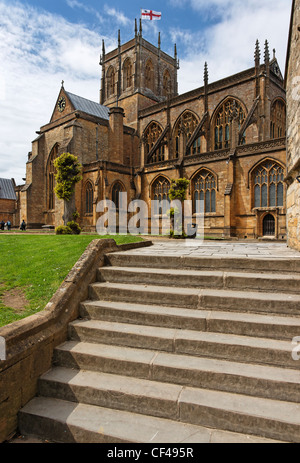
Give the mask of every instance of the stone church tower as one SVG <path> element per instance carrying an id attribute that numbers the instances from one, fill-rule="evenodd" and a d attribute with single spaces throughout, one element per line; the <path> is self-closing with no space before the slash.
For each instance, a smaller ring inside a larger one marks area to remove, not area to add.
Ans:
<path id="1" fill-rule="evenodd" d="M 110 53 L 106 54 L 104 40 L 100 62 L 102 66 L 102 73 L 100 97 L 100 103 L 108 107 L 120 106 L 124 109 L 125 115 L 124 123 L 130 127 L 137 129 L 138 119 L 138 112 L 146 107 L 159 103 L 178 94 L 177 72 L 179 65 L 175 44 L 174 59 L 161 50 L 161 44 L 160 33 L 158 39 L 158 46 L 156 47 L 144 39 L 142 35 L 142 21 L 140 20 L 139 33 L 137 29 L 137 23 L 135 20 L 135 38 L 121 46 L 120 30 L 118 34 L 118 48 Z"/>

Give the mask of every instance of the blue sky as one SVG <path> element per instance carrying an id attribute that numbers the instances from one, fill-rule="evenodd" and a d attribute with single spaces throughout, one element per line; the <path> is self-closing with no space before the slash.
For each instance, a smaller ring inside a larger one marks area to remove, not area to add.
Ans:
<path id="1" fill-rule="evenodd" d="M 280 67 L 284 71 L 290 13 L 292 0 L 164 0 L 131 1 L 117 0 L 0 0 L 0 177 L 14 178 L 19 185 L 25 176 L 27 155 L 31 148 L 31 143 L 40 127 L 49 121 L 63 79 L 67 90 L 95 101 L 99 101 L 101 69 L 98 62 L 104 37 L 107 52 L 116 47 L 118 30 L 121 29 L 121 39 L 123 43 L 131 39 L 134 32 L 134 18 L 140 19 L 140 8 L 151 9 L 162 13 L 162 21 L 143 21 L 143 36 L 156 45 L 159 30 L 161 34 L 162 49 L 173 56 L 176 41 L 180 62 L 179 79 L 179 94 L 202 86 L 204 61 L 208 61 L 209 81 L 215 81 L 253 66 L 255 40 L 259 39 L 262 49 L 266 38 L 269 42 L 271 52 L 275 48 Z"/>

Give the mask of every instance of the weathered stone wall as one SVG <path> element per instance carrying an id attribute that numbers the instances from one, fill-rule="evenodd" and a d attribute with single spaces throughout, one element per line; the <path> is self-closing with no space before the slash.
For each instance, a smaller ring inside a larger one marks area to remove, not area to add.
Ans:
<path id="1" fill-rule="evenodd" d="M 287 179 L 287 216 L 288 244 L 289 246 L 300 250 L 300 184 L 296 177 L 300 175 L 300 0 L 294 0 L 290 32 L 287 62 L 286 84 L 287 92 L 287 168 L 288 172 Z"/>

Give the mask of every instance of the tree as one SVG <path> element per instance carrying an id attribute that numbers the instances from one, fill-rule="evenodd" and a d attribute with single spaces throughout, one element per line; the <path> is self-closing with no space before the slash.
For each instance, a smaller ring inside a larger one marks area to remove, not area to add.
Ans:
<path id="1" fill-rule="evenodd" d="M 180 178 L 179 179 L 171 181 L 171 186 L 169 192 L 169 197 L 171 201 L 179 200 L 181 203 L 181 211 L 179 212 L 176 207 L 170 209 L 170 214 L 172 221 L 172 226 L 173 230 L 171 230 L 171 236 L 175 236 L 175 228 L 180 237 L 184 237 L 185 236 L 183 228 L 183 220 L 182 220 L 184 213 L 184 201 L 186 198 L 186 194 L 188 186 L 190 182 L 187 178 Z M 176 228 L 176 219 L 178 221 Z M 182 215 L 180 218 L 179 214 L 181 213 Z M 180 230 L 179 227 L 179 223 L 180 225 Z"/>
<path id="2" fill-rule="evenodd" d="M 78 158 L 72 154 L 68 153 L 64 153 L 54 161 L 54 164 L 56 171 L 55 177 L 56 179 L 55 193 L 59 199 L 64 200 L 65 211 L 64 212 L 64 224 L 72 220 L 72 216 L 75 211 L 75 186 L 82 178 L 81 171 L 82 173 L 82 165 L 78 162 Z"/>

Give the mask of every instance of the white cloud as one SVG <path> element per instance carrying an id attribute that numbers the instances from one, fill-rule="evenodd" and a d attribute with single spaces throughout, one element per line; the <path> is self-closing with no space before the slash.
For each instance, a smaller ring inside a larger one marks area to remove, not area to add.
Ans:
<path id="1" fill-rule="evenodd" d="M 3 65 L 0 75 L 0 96 L 1 112 L 0 135 L 0 177 L 9 178 L 14 177 L 17 183 L 23 183 L 21 179 L 25 176 L 27 155 L 31 148 L 31 142 L 36 136 L 35 131 L 39 130 L 40 126 L 49 122 L 55 102 L 59 92 L 62 79 L 65 79 L 65 88 L 70 91 L 97 101 L 99 93 L 101 69 L 98 63 L 101 50 L 101 36 L 83 25 L 71 24 L 60 16 L 52 14 L 13 2 L 6 3 L 2 0 L 0 4 L 0 15 L 1 19 L 0 28 L 0 61 Z M 115 38 L 106 37 L 106 45 L 108 50 L 113 48 Z"/>
<path id="2" fill-rule="evenodd" d="M 185 0 L 193 9 L 204 11 L 214 5 L 216 14 L 218 8 L 226 8 L 226 13 L 216 22 L 210 25 L 202 31 L 202 38 L 200 42 L 198 35 L 189 36 L 187 31 L 182 31 L 183 38 L 193 44 L 186 55 L 181 60 L 181 69 L 179 73 L 179 89 L 181 93 L 203 85 L 203 73 L 204 61 L 208 62 L 210 81 L 215 81 L 254 66 L 254 53 L 256 38 L 260 41 L 262 61 L 264 54 L 264 45 L 266 38 L 269 43 L 271 58 L 273 48 L 276 48 L 276 55 L 283 74 L 284 70 L 290 13 L 291 9 L 291 0 L 250 0 L 246 2 L 241 0 L 212 0 L 208 2 L 204 0 Z M 175 6 L 176 0 L 170 0 Z M 177 34 L 180 40 L 179 30 Z M 200 72 L 195 72 L 196 68 Z"/>
<path id="3" fill-rule="evenodd" d="M 72 8 L 74 9 L 77 8 L 84 10 L 84 11 L 93 15 L 97 17 L 97 18 L 101 23 L 103 22 L 103 18 L 102 17 L 97 10 L 91 7 L 86 5 L 87 4 L 82 3 L 77 0 L 66 0 L 67 5 Z"/>
<path id="4" fill-rule="evenodd" d="M 121 24 L 123 25 L 127 25 L 131 23 L 132 21 L 124 15 L 124 13 L 114 8 L 107 5 L 105 5 L 104 10 L 106 14 L 113 18 L 116 22 Z"/>

